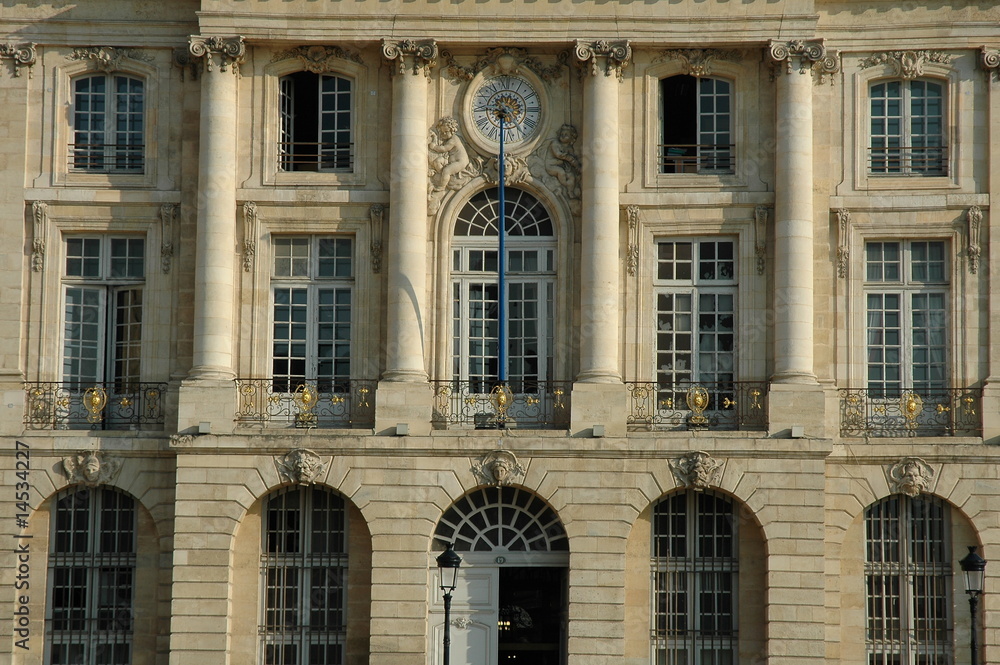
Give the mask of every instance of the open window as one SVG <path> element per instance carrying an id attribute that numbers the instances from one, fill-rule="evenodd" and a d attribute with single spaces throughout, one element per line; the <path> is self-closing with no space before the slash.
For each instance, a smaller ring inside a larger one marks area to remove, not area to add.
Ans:
<path id="1" fill-rule="evenodd" d="M 726 79 L 677 75 L 660 79 L 661 122 L 661 143 L 659 147 L 659 173 L 725 174 L 735 172 L 732 118 L 732 85 Z"/>
<path id="2" fill-rule="evenodd" d="M 280 78 L 279 99 L 280 127 L 278 153 L 280 170 L 287 172 L 351 172 L 354 166 L 353 83 L 351 79 L 329 74 L 317 74 L 301 71 Z"/>

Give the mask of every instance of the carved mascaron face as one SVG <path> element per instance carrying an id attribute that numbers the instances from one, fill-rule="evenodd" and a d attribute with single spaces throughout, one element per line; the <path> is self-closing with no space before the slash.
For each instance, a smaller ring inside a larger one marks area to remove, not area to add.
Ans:
<path id="1" fill-rule="evenodd" d="M 91 454 L 86 455 L 80 467 L 84 479 L 89 482 L 95 482 L 99 479 L 100 473 L 100 460 L 95 454 L 91 453 Z"/>

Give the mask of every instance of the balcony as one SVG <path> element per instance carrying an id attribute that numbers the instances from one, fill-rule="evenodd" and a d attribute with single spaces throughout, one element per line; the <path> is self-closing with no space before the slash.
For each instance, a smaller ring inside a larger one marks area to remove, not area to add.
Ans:
<path id="1" fill-rule="evenodd" d="M 375 396 L 376 380 L 353 380 L 338 382 L 314 379 L 296 383 L 283 379 L 259 378 L 236 378 L 236 384 L 238 401 L 235 421 L 238 426 L 313 428 L 374 428 L 375 416 Z"/>
<path id="2" fill-rule="evenodd" d="M 768 382 L 682 382 L 667 384 L 648 382 L 625 382 L 629 398 L 628 429 L 632 431 L 682 430 L 753 431 L 766 431 L 768 426 L 767 409 Z"/>
<path id="3" fill-rule="evenodd" d="M 69 168 L 74 171 L 82 171 L 96 173 L 142 173 L 144 166 L 144 156 L 145 146 L 138 144 L 86 144 L 78 143 L 69 145 Z"/>
<path id="4" fill-rule="evenodd" d="M 869 147 L 869 173 L 873 175 L 904 176 L 948 176 L 948 148 L 941 146 L 934 146 L 912 147 Z"/>
<path id="5" fill-rule="evenodd" d="M 506 429 L 510 428 L 527 429 L 568 429 L 570 420 L 570 406 L 571 382 L 542 381 L 510 381 L 503 385 L 492 382 L 472 381 L 432 381 L 434 396 L 432 418 L 432 426 L 437 429 Z"/>
<path id="6" fill-rule="evenodd" d="M 841 436 L 871 438 L 892 437 L 977 436 L 982 436 L 981 404 L 982 400 L 982 388 L 967 388 L 963 389 L 937 389 L 921 394 L 911 389 L 892 391 L 860 389 L 839 389 L 841 419 Z"/>
<path id="7" fill-rule="evenodd" d="M 662 144 L 658 146 L 660 158 L 659 172 L 665 174 L 730 174 L 734 172 L 735 162 L 735 144 Z"/>
<path id="8" fill-rule="evenodd" d="M 26 382 L 24 386 L 26 394 L 24 424 L 27 429 L 71 430 L 76 429 L 107 430 L 158 430 L 164 427 L 164 398 L 167 388 L 167 383 L 121 383 L 113 382 L 90 384 L 81 384 L 57 382 Z"/>

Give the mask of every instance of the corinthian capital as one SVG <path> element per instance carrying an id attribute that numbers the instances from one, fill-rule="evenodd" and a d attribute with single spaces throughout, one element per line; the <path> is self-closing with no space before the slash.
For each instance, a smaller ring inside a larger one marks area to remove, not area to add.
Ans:
<path id="1" fill-rule="evenodd" d="M 772 66 L 772 79 L 781 73 L 790 74 L 797 68 L 800 75 L 811 71 L 818 74 L 820 84 L 825 81 L 826 76 L 831 75 L 839 70 L 839 52 L 828 53 L 822 40 L 809 41 L 799 40 L 782 41 L 770 40 L 768 53 Z M 781 63 L 785 65 L 783 73 Z"/>
<path id="2" fill-rule="evenodd" d="M 589 64 L 588 72 L 591 76 L 595 76 L 603 70 L 605 76 L 616 76 L 620 81 L 623 77 L 622 71 L 628 64 L 632 55 L 631 47 L 628 41 L 611 42 L 604 40 L 599 40 L 592 42 L 577 40 L 574 51 L 576 57 L 586 68 Z"/>
<path id="3" fill-rule="evenodd" d="M 214 67 L 213 61 L 215 56 L 218 56 L 220 62 L 219 71 L 224 72 L 231 67 L 234 74 L 239 74 L 239 65 L 245 61 L 246 49 L 242 36 L 228 37 L 215 36 L 211 37 L 191 36 L 189 43 L 189 51 L 192 56 L 202 62 L 206 71 L 212 72 Z"/>
<path id="4" fill-rule="evenodd" d="M 429 77 L 430 71 L 436 64 L 438 53 L 437 43 L 433 40 L 396 40 L 382 39 L 382 53 L 384 58 L 393 64 L 392 73 L 402 75 L 408 71 L 414 75 L 423 74 Z"/>

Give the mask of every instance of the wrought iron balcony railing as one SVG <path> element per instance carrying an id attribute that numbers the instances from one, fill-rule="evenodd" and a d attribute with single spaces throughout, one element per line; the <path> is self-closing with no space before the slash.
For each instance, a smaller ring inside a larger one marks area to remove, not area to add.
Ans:
<path id="1" fill-rule="evenodd" d="M 472 381 L 433 381 L 434 401 L 432 425 L 439 428 L 501 429 L 514 427 L 532 429 L 563 429 L 569 427 L 571 382 L 543 381 L 510 381 L 503 385 L 494 382 Z"/>
<path id="2" fill-rule="evenodd" d="M 312 428 L 369 428 L 374 426 L 375 416 L 375 396 L 376 380 L 355 380 L 332 382 L 328 380 L 307 380 L 299 382 L 294 380 L 265 378 L 236 378 L 238 403 L 235 421 L 238 425 L 253 426 Z"/>
<path id="3" fill-rule="evenodd" d="M 897 146 L 895 147 L 869 147 L 869 172 L 873 175 L 904 175 L 927 176 L 948 176 L 948 148 L 943 146 Z"/>
<path id="4" fill-rule="evenodd" d="M 665 144 L 659 146 L 660 154 L 660 173 L 669 174 L 679 173 L 702 174 L 726 174 L 733 173 L 735 168 L 735 144 Z"/>
<path id="5" fill-rule="evenodd" d="M 866 437 L 980 436 L 982 432 L 981 410 L 982 388 L 959 388 L 955 389 L 936 389 L 920 392 L 910 389 L 892 391 L 864 389 L 840 389 L 841 437 Z"/>
<path id="6" fill-rule="evenodd" d="M 280 167 L 282 171 L 295 171 L 346 172 L 351 170 L 354 162 L 354 144 L 347 142 L 279 142 L 279 151 Z"/>
<path id="7" fill-rule="evenodd" d="M 86 144 L 78 143 L 70 145 L 69 155 L 69 165 L 71 170 L 78 171 L 86 171 L 98 173 L 142 173 L 144 166 L 144 154 L 145 146 L 138 144 Z"/>
<path id="8" fill-rule="evenodd" d="M 85 384 L 58 382 L 25 382 L 26 400 L 24 422 L 27 429 L 75 429 L 120 430 L 162 429 L 164 422 L 164 399 L 167 388 L 167 383 L 134 383 L 112 382 Z"/>
<path id="9" fill-rule="evenodd" d="M 680 382 L 668 384 L 649 382 L 626 382 L 629 398 L 628 427 L 632 430 L 650 429 L 655 430 L 767 430 L 767 382 L 746 382 Z"/>

